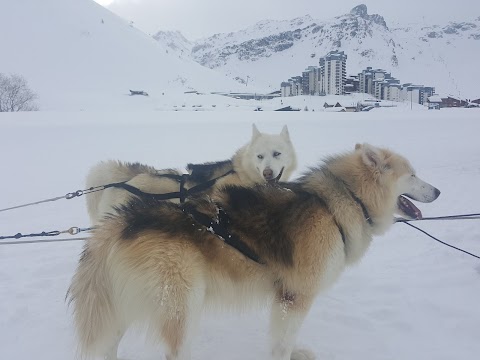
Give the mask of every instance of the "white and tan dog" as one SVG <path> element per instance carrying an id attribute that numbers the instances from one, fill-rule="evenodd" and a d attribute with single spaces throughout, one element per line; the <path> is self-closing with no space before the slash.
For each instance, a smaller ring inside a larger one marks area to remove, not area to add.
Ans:
<path id="1" fill-rule="evenodd" d="M 186 179 L 184 186 L 186 190 L 216 178 L 221 178 L 211 187 L 207 188 L 204 192 L 209 192 L 216 187 L 231 184 L 246 186 L 276 181 L 287 181 L 297 166 L 296 154 L 286 125 L 279 134 L 271 134 L 261 133 L 254 124 L 250 142 L 238 150 L 231 160 L 201 164 L 189 164 L 187 169 L 190 174 Z M 114 183 L 123 182 L 146 193 L 161 194 L 178 192 L 180 184 L 178 177 L 184 173 L 173 169 L 157 170 L 153 167 L 137 163 L 125 163 L 117 161 L 104 161 L 94 166 L 90 171 L 87 177 L 86 186 L 88 188 Z M 135 195 L 121 188 L 109 188 L 105 190 L 87 194 L 87 208 L 92 223 L 94 224 L 101 220 L 104 215 L 113 212 L 114 208 L 126 203 Z M 178 197 L 171 200 L 178 202 Z"/>
<path id="2" fill-rule="evenodd" d="M 238 187 L 232 186 L 216 189 L 212 197 L 193 198 L 182 205 L 149 199 L 133 199 L 116 214 L 106 218 L 87 242 L 68 294 L 74 310 L 74 318 L 80 352 L 86 356 L 104 356 L 108 359 L 116 359 L 117 346 L 125 330 L 133 323 L 147 324 L 150 333 L 166 345 L 168 360 L 189 360 L 192 340 L 196 333 L 203 309 L 207 307 L 224 307 L 240 309 L 268 304 L 271 308 L 270 333 L 271 360 L 314 359 L 308 351 L 294 350 L 297 333 L 316 296 L 327 289 L 339 276 L 346 266 L 359 260 L 366 252 L 374 235 L 382 234 L 392 225 L 394 212 L 413 218 L 421 218 L 421 212 L 406 197 L 423 202 L 432 202 L 440 195 L 439 190 L 420 179 L 408 161 L 394 152 L 365 144 L 356 146 L 354 151 L 328 158 L 324 163 L 304 174 L 298 181 L 271 186 Z M 221 238 L 216 230 L 224 231 Z M 212 220 L 205 226 L 205 218 Z"/>

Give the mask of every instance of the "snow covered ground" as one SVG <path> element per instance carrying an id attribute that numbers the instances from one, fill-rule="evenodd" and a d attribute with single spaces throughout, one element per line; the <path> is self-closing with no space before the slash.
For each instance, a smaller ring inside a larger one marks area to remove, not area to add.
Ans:
<path id="1" fill-rule="evenodd" d="M 86 172 L 95 162 L 109 158 L 143 162 L 159 168 L 184 166 L 188 162 L 200 162 L 226 159 L 250 138 L 251 123 L 256 123 L 262 132 L 278 132 L 287 123 L 299 157 L 299 173 L 320 160 L 324 155 L 352 149 L 356 142 L 367 142 L 392 148 L 410 159 L 422 177 L 443 191 L 441 197 L 433 204 L 420 204 L 425 216 L 479 212 L 480 154 L 480 111 L 472 109 L 429 111 L 398 109 L 376 109 L 368 113 L 296 112 L 292 113 L 254 112 L 158 112 L 49 112 L 0 114 L 2 173 L 1 180 L 0 208 L 60 195 L 83 188 Z M 445 247 L 404 225 L 398 223 L 384 236 L 377 239 L 361 263 L 347 271 L 334 287 L 317 299 L 300 333 L 299 343 L 315 351 L 318 359 L 419 360 L 475 359 L 480 351 L 480 307 L 480 261 Z M 0 360 L 69 360 L 75 357 L 71 315 L 64 298 L 82 247 L 82 241 L 0 246 Z M 267 315 L 264 311 L 244 314 L 205 314 L 200 333 L 194 344 L 194 359 L 218 359 L 239 360 L 267 358 Z M 85 198 L 61 201 L 0 213 L 0 235 L 48 230 L 62 230 L 72 226 L 88 226 Z M 445 241 L 480 254 L 480 223 L 476 221 L 420 223 L 419 225 Z M 163 358 L 161 346 L 144 343 L 142 333 L 129 332 L 120 347 L 121 359 L 153 360 Z"/>
<path id="2" fill-rule="evenodd" d="M 234 97 L 208 93 L 177 93 L 173 92 L 154 98 L 133 97 L 130 101 L 130 109 L 125 104 L 121 104 L 115 109 L 128 109 L 129 111 L 153 109 L 159 111 L 251 111 L 259 108 L 263 111 L 271 111 L 289 106 L 302 111 L 325 111 L 324 104 L 334 105 L 338 102 L 344 107 L 354 107 L 359 103 L 366 105 L 374 105 L 374 102 L 378 102 L 383 107 L 397 107 L 399 111 L 415 109 L 416 110 L 427 110 L 427 107 L 419 104 L 412 104 L 409 102 L 396 102 L 383 100 L 379 101 L 369 94 L 363 93 L 354 93 L 346 95 L 306 96 L 279 97 L 271 99 L 265 100 L 252 99 L 248 100 L 240 99 Z M 252 95 L 256 93 L 247 93 Z"/>

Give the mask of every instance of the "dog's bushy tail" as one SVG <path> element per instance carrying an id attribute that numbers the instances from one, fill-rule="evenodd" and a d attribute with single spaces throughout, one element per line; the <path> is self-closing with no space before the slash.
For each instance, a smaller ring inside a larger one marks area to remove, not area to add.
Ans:
<path id="1" fill-rule="evenodd" d="M 89 251 L 87 246 L 82 255 L 77 270 L 72 280 L 72 283 L 67 293 L 68 302 L 73 306 L 73 310 L 74 320 L 78 342 L 78 352 L 81 357 L 88 357 L 104 355 L 112 344 L 114 336 L 117 334 L 119 327 L 119 320 L 115 311 L 115 307 L 112 301 L 112 284 L 107 270 L 106 261 L 107 256 L 95 258 Z"/>

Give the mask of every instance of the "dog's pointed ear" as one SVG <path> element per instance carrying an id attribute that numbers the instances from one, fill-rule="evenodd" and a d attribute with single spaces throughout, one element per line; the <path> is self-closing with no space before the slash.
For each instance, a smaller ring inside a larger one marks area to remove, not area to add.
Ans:
<path id="1" fill-rule="evenodd" d="M 287 125 L 284 125 L 280 134 L 284 140 L 289 141 L 290 141 L 290 138 L 288 129 Z"/>
<path id="2" fill-rule="evenodd" d="M 261 134 L 259 130 L 258 129 L 255 124 L 252 124 L 252 141 L 253 141 L 258 138 L 258 137 L 262 135 Z"/>
<path id="3" fill-rule="evenodd" d="M 365 164 L 370 167 L 376 169 L 380 169 L 382 166 L 382 156 L 379 150 L 375 147 L 369 144 L 366 143 L 358 147 L 358 149 L 360 149 L 362 155 L 362 159 Z M 357 145 L 356 148 L 357 149 Z"/>
<path id="4" fill-rule="evenodd" d="M 358 150 L 362 148 L 362 144 L 358 143 L 355 145 L 355 150 Z"/>

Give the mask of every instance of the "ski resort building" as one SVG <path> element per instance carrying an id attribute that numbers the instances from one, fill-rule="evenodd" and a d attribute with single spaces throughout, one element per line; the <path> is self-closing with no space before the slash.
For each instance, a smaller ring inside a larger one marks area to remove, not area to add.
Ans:
<path id="1" fill-rule="evenodd" d="M 319 68 L 315 66 L 310 66 L 303 72 L 302 73 L 302 93 L 306 95 L 306 94 L 311 95 L 319 95 Z"/>
<path id="2" fill-rule="evenodd" d="M 345 94 L 346 72 L 346 65 L 347 55 L 342 51 L 332 51 L 319 60 L 320 73 L 319 80 L 319 90 L 320 94 L 326 94 L 343 95 Z"/>
<path id="3" fill-rule="evenodd" d="M 370 94 L 379 100 L 396 101 L 394 102 L 405 101 L 420 104 L 427 104 L 427 99 L 431 96 L 435 94 L 435 88 L 409 83 L 402 85 L 398 79 L 394 78 L 391 74 L 383 69 L 368 67 L 357 75 L 346 77 L 346 65 L 347 55 L 342 51 L 331 51 L 326 55 L 319 59 L 319 66 L 310 66 L 303 71 L 301 76 L 293 77 L 286 82 L 281 82 L 281 96 L 312 95 L 343 95 L 357 92 Z"/>
<path id="4" fill-rule="evenodd" d="M 427 99 L 435 94 L 435 87 L 426 87 L 422 85 L 404 84 L 402 89 L 400 101 L 405 101 L 418 104 L 427 104 Z"/>

